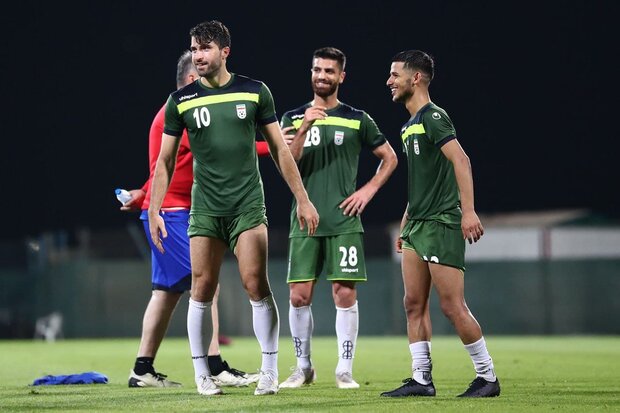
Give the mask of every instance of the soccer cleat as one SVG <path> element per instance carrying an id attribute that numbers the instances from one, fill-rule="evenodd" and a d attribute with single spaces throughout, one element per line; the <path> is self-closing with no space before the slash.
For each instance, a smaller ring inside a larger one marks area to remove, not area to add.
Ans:
<path id="1" fill-rule="evenodd" d="M 223 362 L 224 370 L 235 376 L 241 377 L 246 380 L 247 380 L 248 384 L 250 383 L 254 383 L 258 381 L 260 377 L 260 374 L 256 373 L 249 374 L 243 371 L 233 368 L 230 367 L 226 361 Z"/>
<path id="2" fill-rule="evenodd" d="M 360 387 L 358 383 L 352 378 L 352 372 L 342 372 L 336 374 L 336 384 L 337 388 L 342 389 L 356 389 Z"/>
<path id="3" fill-rule="evenodd" d="M 260 373 L 248 373 L 242 372 L 244 377 L 251 383 L 257 383 L 260 378 Z"/>
<path id="4" fill-rule="evenodd" d="M 306 369 L 300 367 L 292 368 L 293 372 L 285 381 L 280 384 L 279 388 L 298 388 L 304 385 L 308 385 L 313 383 L 316 379 L 316 374 L 314 369 L 310 367 Z"/>
<path id="5" fill-rule="evenodd" d="M 207 396 L 218 395 L 223 393 L 219 386 L 217 385 L 211 377 L 205 376 L 203 375 L 198 377 L 197 384 L 197 389 L 199 394 Z"/>
<path id="6" fill-rule="evenodd" d="M 128 383 L 128 387 L 133 388 L 154 387 L 175 388 L 182 387 L 181 383 L 176 382 L 168 380 L 166 375 L 160 373 L 154 372 L 154 374 L 150 373 L 147 373 L 143 375 L 137 375 L 131 368 Z"/>
<path id="7" fill-rule="evenodd" d="M 403 385 L 399 387 L 394 390 L 381 393 L 381 396 L 388 397 L 396 397 L 419 396 L 435 396 L 436 392 L 435 388 L 432 382 L 427 385 L 423 385 L 419 383 L 412 378 L 408 378 L 403 380 Z"/>
<path id="8" fill-rule="evenodd" d="M 261 372 L 260 374 L 260 378 L 257 383 L 257 386 L 254 393 L 256 395 L 270 395 L 278 393 L 278 383 L 277 379 L 273 378 L 269 373 Z"/>
<path id="9" fill-rule="evenodd" d="M 223 370 L 220 374 L 212 376 L 212 378 L 216 385 L 223 387 L 243 387 L 247 386 L 252 382 L 243 376 L 243 375 L 231 373 L 231 372 L 227 370 Z"/>
<path id="10" fill-rule="evenodd" d="M 470 397 L 474 398 L 491 397 L 496 397 L 500 395 L 500 386 L 499 381 L 496 377 L 496 381 L 490 382 L 481 377 L 476 377 L 470 384 L 467 390 L 463 393 L 456 397 Z"/>

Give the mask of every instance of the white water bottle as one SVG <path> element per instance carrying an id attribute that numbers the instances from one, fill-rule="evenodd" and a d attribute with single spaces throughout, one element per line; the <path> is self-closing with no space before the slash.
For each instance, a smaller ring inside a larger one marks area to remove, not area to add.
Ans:
<path id="1" fill-rule="evenodd" d="M 123 205 L 130 201 L 132 197 L 129 191 L 128 191 L 124 189 L 118 188 L 114 190 L 117 198 Z"/>

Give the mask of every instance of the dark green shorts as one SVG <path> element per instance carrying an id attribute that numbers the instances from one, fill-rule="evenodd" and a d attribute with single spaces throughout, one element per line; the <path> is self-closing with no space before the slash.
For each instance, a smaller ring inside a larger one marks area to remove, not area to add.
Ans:
<path id="1" fill-rule="evenodd" d="M 314 237 L 294 237 L 289 239 L 288 269 L 287 282 L 301 282 L 317 280 L 324 267 L 326 272 L 326 279 L 332 281 L 366 281 L 367 277 L 365 264 L 362 233 L 351 233 L 342 235 Z"/>
<path id="2" fill-rule="evenodd" d="M 425 261 L 455 267 L 464 271 L 465 269 L 465 242 L 460 225 L 442 223 L 435 221 L 420 221 L 408 220 L 402 230 L 401 237 L 403 241 L 403 248 L 415 250 L 419 257 Z"/>
<path id="3" fill-rule="evenodd" d="M 256 227 L 262 224 L 268 225 L 265 207 L 261 207 L 250 210 L 234 216 L 214 216 L 198 214 L 190 214 L 188 233 L 188 237 L 201 236 L 215 238 L 223 240 L 229 246 L 230 250 L 234 252 L 239 235 L 245 231 Z"/>

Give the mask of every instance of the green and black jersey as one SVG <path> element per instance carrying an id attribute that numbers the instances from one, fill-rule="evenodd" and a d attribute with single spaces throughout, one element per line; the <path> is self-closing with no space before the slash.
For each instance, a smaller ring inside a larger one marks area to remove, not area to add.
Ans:
<path id="1" fill-rule="evenodd" d="M 194 179 L 191 210 L 192 214 L 203 214 L 215 216 L 232 216 L 264 205 L 264 197 L 263 186 L 259 171 L 255 143 L 257 127 L 277 121 L 272 94 L 264 83 L 233 73 L 230 82 L 218 88 L 209 88 L 203 85 L 200 79 L 170 95 L 166 108 L 164 133 L 174 136 L 181 136 L 184 128 L 188 130 L 190 146 L 194 159 Z"/>
<path id="2" fill-rule="evenodd" d="M 299 170 L 306 190 L 310 199 L 315 206 L 320 216 L 321 221 L 314 236 L 330 236 L 364 231 L 359 216 L 352 217 L 343 215 L 343 210 L 338 208 L 339 204 L 356 190 L 356 182 L 359 156 L 362 146 L 374 149 L 387 141 L 369 114 L 340 102 L 337 107 L 327 110 L 327 119 L 315 121 L 305 137 L 302 156 L 298 163 Z M 305 110 L 310 107 L 309 103 L 296 109 L 286 112 L 282 118 L 281 127 L 293 126 L 297 129 L 301 126 Z M 299 230 L 296 215 L 296 202 L 294 199 L 291 214 L 290 237 L 306 237 L 308 232 Z"/>
<path id="3" fill-rule="evenodd" d="M 453 224 L 460 223 L 460 200 L 459 191 L 452 163 L 442 154 L 441 147 L 452 139 L 456 139 L 456 131 L 446 111 L 430 102 L 418 111 L 401 129 L 401 136 L 404 150 L 408 159 L 408 207 L 407 214 L 410 220 L 433 220 Z"/>

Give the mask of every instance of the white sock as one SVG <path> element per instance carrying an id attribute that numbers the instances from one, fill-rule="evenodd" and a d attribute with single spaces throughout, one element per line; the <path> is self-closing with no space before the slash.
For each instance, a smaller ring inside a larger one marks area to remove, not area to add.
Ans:
<path id="1" fill-rule="evenodd" d="M 496 382 L 496 376 L 494 371 L 494 367 L 492 359 L 488 351 L 484 337 L 482 337 L 477 341 L 470 344 L 464 345 L 465 349 L 468 351 L 473 362 L 477 377 L 481 377 L 490 382 Z"/>
<path id="2" fill-rule="evenodd" d="M 209 345 L 211 340 L 213 325 L 212 326 L 211 309 L 212 302 L 198 302 L 190 298 L 187 316 L 187 328 L 191 354 L 197 383 L 200 376 L 210 376 L 211 374 L 209 370 L 207 358 Z"/>
<path id="3" fill-rule="evenodd" d="M 261 348 L 262 354 L 262 360 L 261 371 L 270 374 L 276 381 L 278 377 L 278 367 L 277 369 L 278 355 L 279 321 L 278 309 L 272 294 L 270 295 L 259 301 L 254 301 L 250 300 L 253 312 L 253 326 L 255 334 Z"/>
<path id="4" fill-rule="evenodd" d="M 431 341 L 420 341 L 409 344 L 409 347 L 412 358 L 412 378 L 417 382 L 423 385 L 429 385 L 432 381 L 432 376 L 431 345 Z"/>
<path id="5" fill-rule="evenodd" d="M 358 310 L 357 300 L 354 305 L 348 308 L 342 308 L 336 307 L 336 330 L 338 345 L 338 363 L 336 369 L 336 374 L 344 372 L 352 373 L 352 366 L 355 351 L 359 325 Z"/>
<path id="6" fill-rule="evenodd" d="M 290 303 L 289 310 L 289 324 L 297 361 L 297 367 L 305 369 L 311 368 L 312 366 L 310 355 L 311 355 L 311 341 L 313 330 L 313 318 L 312 311 L 310 306 L 295 307 Z"/>

